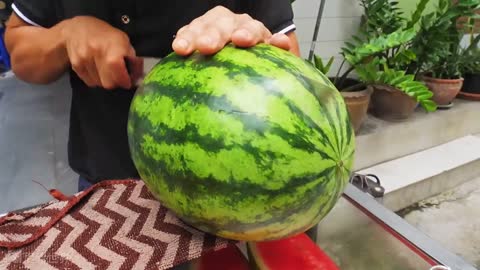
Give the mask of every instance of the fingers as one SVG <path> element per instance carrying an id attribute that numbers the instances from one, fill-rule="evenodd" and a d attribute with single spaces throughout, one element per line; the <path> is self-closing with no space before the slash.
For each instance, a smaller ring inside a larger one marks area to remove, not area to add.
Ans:
<path id="1" fill-rule="evenodd" d="M 192 27 L 185 26 L 178 31 L 175 39 L 172 45 L 173 50 L 177 53 L 181 55 L 187 55 L 192 53 L 194 49 L 193 42 L 194 44 L 195 35 L 196 37 L 195 32 L 190 28 Z"/>
<path id="2" fill-rule="evenodd" d="M 210 10 L 200 17 L 192 21 L 190 24 L 183 27 L 178 31 L 172 45 L 173 50 L 180 55 L 188 55 L 197 49 L 202 53 L 209 54 L 217 52 L 219 50 L 230 40 L 231 34 L 235 27 L 236 23 L 234 13 L 223 7 L 219 6 Z"/>
<path id="3" fill-rule="evenodd" d="M 79 77 L 87 86 L 92 87 L 98 86 L 101 84 L 98 75 L 96 71 L 96 67 L 93 59 L 89 58 L 85 50 L 81 50 L 75 51 L 68 52 L 72 68 L 76 73 Z"/>
<path id="4" fill-rule="evenodd" d="M 225 46 L 227 38 L 221 36 L 221 35 L 217 29 L 212 27 L 210 30 L 207 30 L 208 35 L 204 35 L 197 38 L 196 44 L 195 44 L 198 51 L 203 54 L 208 55 L 213 54 L 217 52 L 222 48 Z"/>
<path id="5" fill-rule="evenodd" d="M 217 7 L 209 11 L 204 15 L 192 21 L 190 24 L 183 27 L 178 31 L 172 45 L 173 50 L 180 55 L 186 56 L 196 51 L 206 55 L 213 54 L 221 50 L 227 43 L 231 42 L 235 45 L 241 47 L 252 47 L 259 43 L 268 43 L 288 51 L 291 47 L 289 38 L 283 34 L 279 34 L 273 35 L 264 24 L 246 14 L 235 14 L 227 9 L 221 7 Z"/>
<path id="6" fill-rule="evenodd" d="M 230 17 L 224 17 L 215 22 L 209 22 L 205 20 L 199 19 L 184 27 L 179 30 L 172 45 L 173 50 L 180 55 L 188 55 L 192 53 L 196 50 L 203 54 L 212 54 L 218 51 L 226 45 L 230 40 L 231 33 L 234 28 L 234 20 Z"/>
<path id="7" fill-rule="evenodd" d="M 292 47 L 291 40 L 287 35 L 283 34 L 274 34 L 271 38 L 267 40 L 267 44 L 268 43 L 279 48 L 289 51 Z"/>
<path id="8" fill-rule="evenodd" d="M 96 63 L 101 83 L 103 88 L 110 90 L 117 88 L 131 89 L 132 83 L 131 78 L 127 70 L 125 59 L 125 54 L 121 51 L 117 50 L 113 50 L 103 58 L 97 58 Z"/>
<path id="9" fill-rule="evenodd" d="M 97 82 L 91 77 L 86 66 L 87 65 L 80 64 L 79 61 L 73 60 L 71 60 L 72 66 L 72 68 L 81 80 L 89 87 L 93 87 L 98 86 Z"/>
<path id="10" fill-rule="evenodd" d="M 256 20 L 251 19 L 246 21 L 238 27 L 236 31 L 232 35 L 232 42 L 236 45 L 240 47 L 250 47 L 260 43 L 266 42 L 271 36 L 270 31 L 260 22 Z"/>
<path id="11" fill-rule="evenodd" d="M 90 87 L 96 87 L 101 86 L 101 81 L 94 61 L 88 61 L 85 66 L 87 70 L 88 74 L 88 76 L 91 80 L 91 83 L 85 83 Z"/>

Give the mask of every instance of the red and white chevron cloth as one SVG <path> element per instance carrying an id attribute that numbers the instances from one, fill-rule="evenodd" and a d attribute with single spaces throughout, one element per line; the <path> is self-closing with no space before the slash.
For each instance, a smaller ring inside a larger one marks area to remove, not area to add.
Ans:
<path id="1" fill-rule="evenodd" d="M 18 213 L 12 213 L 0 219 L 0 269 L 162 269 L 169 269 L 199 257 L 211 251 L 222 249 L 233 242 L 204 233 L 186 225 L 156 200 L 148 190 L 142 181 L 126 180 L 122 181 L 107 181 L 96 185 L 83 192 L 67 197 L 58 193 L 54 196 L 58 199 L 39 207 Z"/>

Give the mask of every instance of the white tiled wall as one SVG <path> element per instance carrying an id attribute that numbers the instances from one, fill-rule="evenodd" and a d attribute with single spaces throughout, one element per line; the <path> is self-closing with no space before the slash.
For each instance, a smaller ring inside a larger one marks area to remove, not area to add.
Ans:
<path id="1" fill-rule="evenodd" d="M 362 11 L 358 0 L 325 0 L 326 2 L 323 17 L 319 31 L 317 43 L 315 45 L 315 53 L 326 60 L 332 56 L 337 58 L 330 74 L 335 73 L 338 69 L 341 59 L 339 53 L 344 41 L 356 32 L 360 22 L 360 18 Z M 295 17 L 294 21 L 297 27 L 297 33 L 303 58 L 307 59 L 313 37 L 317 13 L 320 5 L 320 0 L 296 0 L 293 6 Z"/>

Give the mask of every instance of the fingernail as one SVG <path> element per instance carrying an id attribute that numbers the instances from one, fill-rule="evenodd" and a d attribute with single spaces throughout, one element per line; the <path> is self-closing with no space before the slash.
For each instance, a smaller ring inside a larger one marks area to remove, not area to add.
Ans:
<path id="1" fill-rule="evenodd" d="M 179 39 L 175 41 L 175 46 L 180 49 L 187 49 L 189 45 L 187 41 L 183 39 Z"/>

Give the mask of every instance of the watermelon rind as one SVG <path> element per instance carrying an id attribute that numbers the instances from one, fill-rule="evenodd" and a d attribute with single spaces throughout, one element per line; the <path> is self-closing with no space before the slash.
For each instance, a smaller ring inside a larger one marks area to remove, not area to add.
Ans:
<path id="1" fill-rule="evenodd" d="M 343 98 L 328 78 L 306 61 L 288 52 L 266 44 L 260 44 L 251 48 L 238 48 L 230 44 L 216 54 L 207 56 L 196 53 L 188 57 L 171 54 L 160 61 L 146 77 L 142 85 L 137 91 L 131 104 L 128 123 L 128 137 L 132 158 L 141 177 L 154 196 L 186 223 L 206 232 L 230 239 L 248 241 L 272 240 L 287 237 L 307 230 L 319 222 L 335 206 L 347 183 L 352 170 L 355 148 L 355 137 Z"/>

